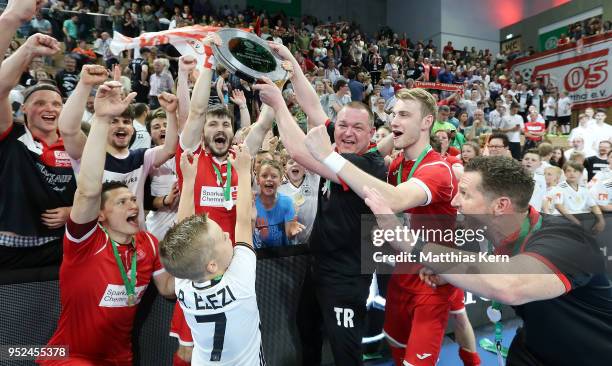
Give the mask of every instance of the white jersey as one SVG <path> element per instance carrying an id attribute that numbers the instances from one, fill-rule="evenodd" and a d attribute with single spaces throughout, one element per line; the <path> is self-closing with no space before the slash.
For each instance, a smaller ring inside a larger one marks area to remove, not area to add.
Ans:
<path id="1" fill-rule="evenodd" d="M 175 159 L 169 159 L 158 168 L 152 170 L 149 175 L 151 178 L 151 195 L 155 197 L 162 197 L 169 194 L 173 184 L 177 181 L 176 164 Z M 157 239 L 161 241 L 169 229 L 174 223 L 178 207 L 178 201 L 173 207 L 163 207 L 155 211 L 149 211 L 146 220 L 147 231 L 154 235 Z"/>
<path id="2" fill-rule="evenodd" d="M 603 206 L 608 205 L 612 205 L 612 177 L 604 180 L 601 180 L 594 185 L 590 190 L 591 195 L 598 205 Z"/>
<path id="3" fill-rule="evenodd" d="M 608 167 L 606 167 L 596 173 L 593 177 L 589 183 L 589 186 L 593 186 L 599 182 L 604 181 L 611 179 L 612 179 L 612 170 Z"/>
<path id="4" fill-rule="evenodd" d="M 542 203 L 547 193 L 547 189 L 545 179 L 543 175 L 536 172 L 533 177 L 534 181 L 534 190 L 531 198 L 529 204 L 535 208 L 538 212 L 542 212 Z"/>
<path id="5" fill-rule="evenodd" d="M 318 197 L 318 191 L 320 179 L 319 175 L 308 172 L 306 172 L 302 183 L 299 187 L 295 187 L 290 181 L 285 182 L 279 187 L 278 192 L 289 196 L 293 201 L 295 206 L 295 210 L 297 214 L 297 221 L 306 227 L 295 237 L 290 240 L 296 244 L 306 243 L 312 231 L 317 211 Z"/>
<path id="6" fill-rule="evenodd" d="M 546 193 L 542 201 L 542 208 L 541 212 L 547 214 L 552 215 L 559 216 L 560 214 L 554 205 L 554 197 L 556 189 L 556 185 L 552 187 L 547 187 L 546 189 Z M 548 202 L 548 210 L 545 210 L 545 207 L 544 202 Z"/>
<path id="7" fill-rule="evenodd" d="M 512 128 L 516 126 L 520 126 L 518 131 L 512 131 L 506 132 L 509 142 L 515 142 L 513 143 L 519 142 L 520 144 L 521 138 L 520 139 L 521 133 L 524 129 L 524 121 L 522 116 L 518 114 L 510 115 L 504 118 L 504 128 L 509 129 L 507 128 Z"/>
<path id="8" fill-rule="evenodd" d="M 579 185 L 577 190 L 574 190 L 566 181 L 558 185 L 554 190 L 553 199 L 553 204 L 561 204 L 571 214 L 582 214 L 591 212 L 591 207 L 596 206 L 596 204 L 586 187 Z"/>
<path id="9" fill-rule="evenodd" d="M 256 366 L 265 365 L 262 348 L 260 328 L 260 319 L 255 290 L 256 256 L 253 248 L 237 242 L 231 263 L 221 279 L 202 282 L 180 279 L 175 279 L 175 289 L 177 297 L 191 331 L 194 342 L 191 365 L 195 366 L 206 365 L 233 366 Z"/>
<path id="10" fill-rule="evenodd" d="M 135 132 L 135 138 L 134 142 L 130 148 L 130 149 L 147 148 L 151 148 L 151 137 L 149 133 L 146 128 L 146 126 L 142 124 L 135 120 L 134 119 L 133 125 Z"/>

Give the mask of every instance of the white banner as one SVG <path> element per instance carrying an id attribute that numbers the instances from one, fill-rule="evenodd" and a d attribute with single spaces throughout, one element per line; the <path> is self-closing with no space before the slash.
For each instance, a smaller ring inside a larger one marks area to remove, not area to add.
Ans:
<path id="1" fill-rule="evenodd" d="M 206 52 L 202 42 L 209 32 L 216 32 L 221 27 L 195 25 L 193 26 L 183 27 L 165 31 L 144 33 L 137 37 L 133 38 L 127 37 L 115 31 L 113 37 L 110 48 L 112 53 L 116 55 L 123 51 L 130 49 L 135 49 L 135 58 L 139 55 L 140 48 L 147 47 L 151 47 L 166 44 L 171 44 L 183 55 L 191 55 L 196 57 L 199 66 L 203 65 L 205 58 Z M 245 31 L 251 31 L 248 29 L 242 29 Z"/>
<path id="2" fill-rule="evenodd" d="M 582 41 L 580 46 L 574 43 L 528 57 L 515 60 L 510 65 L 512 72 L 522 75 L 524 79 L 534 81 L 539 78 L 543 78 L 545 86 L 550 82 L 559 87 L 559 91 L 566 90 L 573 102 L 573 109 L 584 108 L 588 106 L 595 107 L 607 107 L 612 106 L 612 88 L 610 88 L 610 65 L 612 61 L 611 49 L 612 45 L 612 33 L 608 33 L 587 38 Z"/>

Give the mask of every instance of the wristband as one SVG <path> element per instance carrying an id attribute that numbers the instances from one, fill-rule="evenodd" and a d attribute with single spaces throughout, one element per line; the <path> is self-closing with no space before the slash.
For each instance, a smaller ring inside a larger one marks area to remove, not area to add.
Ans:
<path id="1" fill-rule="evenodd" d="M 162 203 L 163 207 L 169 207 L 169 205 L 167 205 L 165 201 L 168 196 L 169 195 L 165 195 L 162 200 Z"/>
<path id="2" fill-rule="evenodd" d="M 324 159 L 322 163 L 336 174 L 343 168 L 347 161 L 346 159 L 341 156 L 341 155 L 334 151 L 328 156 Z"/>
<path id="3" fill-rule="evenodd" d="M 215 61 L 214 55 L 210 54 L 212 55 L 207 55 L 204 62 L 204 68 L 210 69 L 212 70 L 215 66 L 216 62 Z"/>

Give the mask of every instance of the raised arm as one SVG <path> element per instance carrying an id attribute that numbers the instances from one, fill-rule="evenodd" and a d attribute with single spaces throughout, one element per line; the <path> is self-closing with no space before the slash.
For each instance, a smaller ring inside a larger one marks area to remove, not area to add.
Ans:
<path id="1" fill-rule="evenodd" d="M 237 214 L 235 232 L 235 238 L 236 242 L 243 242 L 253 247 L 253 238 L 251 222 L 252 199 L 251 182 L 251 157 L 248 148 L 242 144 L 237 147 L 236 158 L 232 164 L 236 169 L 238 176 L 238 182 L 236 208 Z"/>
<path id="2" fill-rule="evenodd" d="M 178 100 L 178 133 L 181 133 L 187 121 L 190 105 L 189 82 L 189 75 L 195 68 L 197 64 L 195 57 L 188 55 L 179 57 L 179 69 L 176 93 Z"/>
<path id="3" fill-rule="evenodd" d="M 53 55 L 59 51 L 59 43 L 52 37 L 41 34 L 36 34 L 29 37 L 25 43 L 12 55 L 3 62 L 0 68 L 0 134 L 9 129 L 13 122 L 12 115 L 12 110 L 9 99 L 10 92 L 14 86 L 18 84 L 19 79 L 25 69 L 30 65 L 32 58 L 40 56 L 49 56 Z M 0 18 L 4 17 L 4 12 Z"/>
<path id="4" fill-rule="evenodd" d="M 381 156 L 385 157 L 391 155 L 393 151 L 393 139 L 394 135 L 391 133 L 377 143 L 377 148 Z"/>
<path id="5" fill-rule="evenodd" d="M 158 98 L 161 107 L 166 111 L 167 119 L 166 137 L 163 145 L 154 147 L 155 155 L 154 164 L 157 168 L 175 155 L 178 138 L 177 127 L 177 118 L 178 100 L 176 96 L 170 93 L 164 92 Z"/>
<path id="6" fill-rule="evenodd" d="M 401 212 L 414 207 L 425 204 L 429 198 L 426 190 L 413 179 L 395 186 L 378 179 L 363 171 L 333 151 L 329 137 L 324 126 L 318 126 L 310 131 L 303 142 L 314 159 L 333 172 L 358 195 L 363 198 L 365 197 L 364 187 L 370 187 L 377 190 L 389 204 L 393 212 Z"/>
<path id="7" fill-rule="evenodd" d="M 30 22 L 36 13 L 46 2 L 41 0 L 9 0 L 6 7 L 0 16 L 0 29 L 3 29 L 0 33 L 0 63 L 4 58 L 6 51 L 9 47 L 10 43 L 18 28 L 25 22 Z"/>
<path id="8" fill-rule="evenodd" d="M 92 127 L 82 155 L 81 164 L 81 169 L 77 178 L 77 189 L 75 193 L 73 206 L 70 216 L 73 222 L 83 224 L 95 220 L 98 216 L 100 208 L 102 183 L 106 153 L 106 144 L 100 142 L 105 141 L 113 118 L 120 115 L 127 107 L 136 95 L 136 93 L 130 93 L 125 99 L 121 99 L 121 83 L 114 81 L 106 83 L 99 87 L 94 104 L 96 112 L 92 121 Z"/>
<path id="9" fill-rule="evenodd" d="M 212 54 L 207 59 L 194 86 L 189 108 L 189 114 L 185 126 L 181 135 L 181 146 L 188 150 L 195 150 L 200 143 L 205 123 L 205 116 L 207 111 L 212 77 L 212 69 L 214 66 L 212 60 Z M 207 35 L 203 42 L 205 48 L 213 42 L 218 45 L 222 44 L 220 38 L 214 33 Z"/>
<path id="10" fill-rule="evenodd" d="M 257 84 L 252 87 L 260 92 L 260 97 L 263 102 L 273 108 L 276 113 L 276 119 L 281 139 L 291 157 L 308 170 L 337 183 L 339 182 L 338 178 L 332 171 L 316 160 L 311 155 L 304 144 L 305 136 L 303 132 L 300 128 L 287 108 L 286 104 L 278 87 L 268 79 L 266 77 L 263 84 Z M 326 128 L 323 125 L 316 128 Z"/>
<path id="11" fill-rule="evenodd" d="M 68 155 L 73 159 L 77 160 L 81 158 L 87 137 L 81 129 L 81 121 L 88 97 L 94 87 L 105 82 L 108 77 L 108 72 L 103 66 L 97 65 L 84 65 L 81 72 L 79 81 L 75 89 L 66 102 L 59 117 L 58 126 L 61 135 Z"/>
<path id="12" fill-rule="evenodd" d="M 321 105 L 319 97 L 310 83 L 304 74 L 299 64 L 288 49 L 283 45 L 272 42 L 268 42 L 271 49 L 275 51 L 282 60 L 288 61 L 291 63 L 293 70 L 293 75 L 291 78 L 291 82 L 293 86 L 298 103 L 309 118 L 309 125 L 316 126 L 324 124 L 328 119 Z"/>
<path id="13" fill-rule="evenodd" d="M 176 221 L 178 223 L 195 214 L 194 195 L 195 178 L 197 173 L 199 155 L 192 156 L 191 154 L 182 154 L 180 164 L 181 171 L 183 175 L 183 180 Z"/>
<path id="14" fill-rule="evenodd" d="M 241 90 L 236 89 L 232 91 L 232 95 L 230 99 L 233 103 L 239 106 L 240 116 L 241 127 L 247 127 L 251 125 L 251 120 L 249 112 L 247 105 L 247 101 L 246 98 Z"/>
<path id="15" fill-rule="evenodd" d="M 271 107 L 264 103 L 261 112 L 255 124 L 253 124 L 248 134 L 245 139 L 244 143 L 248 147 L 248 151 L 253 155 L 261 148 L 264 138 L 268 132 L 272 128 L 272 124 L 274 120 L 274 111 Z"/>

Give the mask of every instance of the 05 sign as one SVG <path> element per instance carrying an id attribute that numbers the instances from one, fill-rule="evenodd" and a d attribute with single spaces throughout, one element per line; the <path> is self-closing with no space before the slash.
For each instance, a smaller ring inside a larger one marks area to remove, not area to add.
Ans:
<path id="1" fill-rule="evenodd" d="M 608 60 L 600 60 L 599 62 L 592 63 L 585 67 L 579 66 L 574 67 L 567 72 L 564 79 L 564 88 L 569 92 L 574 92 L 582 88 L 591 89 L 596 88 L 608 80 L 608 75 L 607 69 L 608 65 Z"/>

